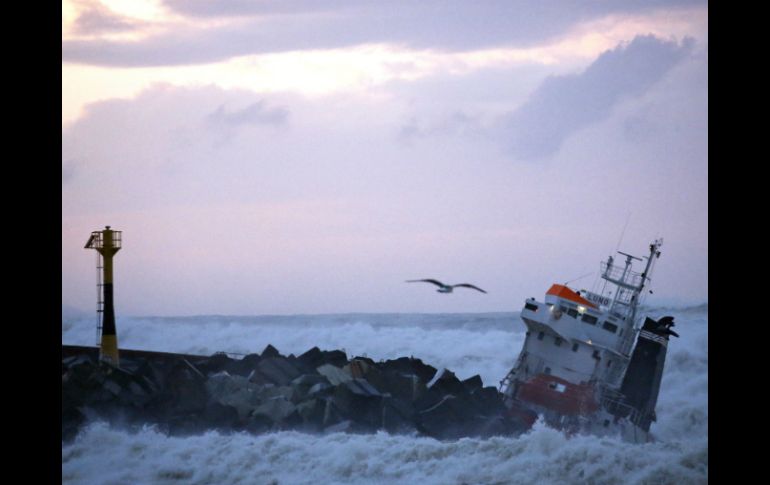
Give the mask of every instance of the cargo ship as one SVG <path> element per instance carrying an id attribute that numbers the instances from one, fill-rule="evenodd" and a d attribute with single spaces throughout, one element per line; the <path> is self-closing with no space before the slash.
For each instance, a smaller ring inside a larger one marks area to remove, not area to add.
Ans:
<path id="1" fill-rule="evenodd" d="M 530 297 L 525 302 L 520 316 L 527 329 L 523 346 L 514 366 L 499 384 L 509 416 L 532 421 L 539 418 L 552 427 L 571 433 L 620 436 L 623 440 L 638 443 L 651 442 L 650 425 L 656 420 L 655 411 L 669 338 L 678 335 L 670 328 L 674 326 L 673 318 L 668 316 L 656 320 L 646 317 L 643 322 L 638 314 L 642 298 L 649 286 L 655 262 L 661 255 L 662 238 L 649 244 L 649 255 L 638 257 L 618 251 L 620 263 L 612 256 L 600 263 L 600 277 L 593 291 L 572 288 L 564 284 L 553 284 L 547 291 L 543 302 Z M 634 262 L 641 262 L 645 268 L 639 273 L 633 269 Z"/>

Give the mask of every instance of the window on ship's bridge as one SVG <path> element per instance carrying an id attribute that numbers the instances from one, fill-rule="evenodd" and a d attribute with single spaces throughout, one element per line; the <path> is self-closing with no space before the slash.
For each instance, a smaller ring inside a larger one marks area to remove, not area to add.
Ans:
<path id="1" fill-rule="evenodd" d="M 582 321 L 586 323 L 594 325 L 597 321 L 597 317 L 588 314 L 584 314 L 582 318 Z"/>

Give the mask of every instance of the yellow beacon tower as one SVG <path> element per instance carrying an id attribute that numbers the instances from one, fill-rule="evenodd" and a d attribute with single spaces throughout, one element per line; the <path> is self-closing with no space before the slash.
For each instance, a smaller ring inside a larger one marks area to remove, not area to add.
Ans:
<path id="1" fill-rule="evenodd" d="M 99 255 L 98 259 L 97 277 L 103 281 L 98 283 L 99 293 L 99 298 L 97 311 L 101 313 L 101 324 L 97 330 L 101 329 L 100 350 L 100 360 L 105 361 L 115 366 L 119 365 L 118 347 L 115 322 L 113 295 L 113 257 L 121 248 L 121 231 L 114 231 L 107 225 L 103 231 L 93 231 L 84 248 L 88 249 L 96 249 Z M 98 270 L 102 270 L 101 275 Z"/>

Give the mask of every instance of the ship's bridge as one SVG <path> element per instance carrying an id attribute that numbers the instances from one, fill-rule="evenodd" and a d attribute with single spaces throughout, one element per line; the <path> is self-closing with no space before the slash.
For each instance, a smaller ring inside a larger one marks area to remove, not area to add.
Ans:
<path id="1" fill-rule="evenodd" d="M 565 285 L 554 284 L 548 291 L 544 302 L 539 302 L 532 298 L 526 301 L 520 315 L 529 330 L 525 348 L 530 365 L 528 369 L 533 375 L 541 372 L 559 377 L 576 384 L 598 378 L 613 384 L 620 378 L 626 356 L 621 353 L 623 334 L 630 331 L 622 320 L 610 314 Z"/>
<path id="2" fill-rule="evenodd" d="M 564 285 L 557 284 L 553 284 L 546 294 L 545 301 L 548 303 L 555 304 L 560 303 L 559 300 L 564 300 L 567 302 L 576 304 L 585 308 L 598 309 L 597 305 L 582 297 L 580 293 Z"/>
<path id="3" fill-rule="evenodd" d="M 583 297 L 579 292 L 564 285 L 555 284 L 547 291 L 544 304 L 533 299 L 526 301 L 521 313 L 522 318 L 531 330 L 551 332 L 564 339 L 593 345 L 597 345 L 615 352 L 619 351 L 624 333 L 630 331 L 623 319 L 604 311 L 596 304 Z"/>

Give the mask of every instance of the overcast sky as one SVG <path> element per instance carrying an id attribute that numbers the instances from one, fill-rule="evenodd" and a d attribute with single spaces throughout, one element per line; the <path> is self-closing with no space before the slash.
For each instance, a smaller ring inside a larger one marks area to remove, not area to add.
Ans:
<path id="1" fill-rule="evenodd" d="M 601 261 L 618 249 L 643 257 L 654 237 L 664 237 L 663 253 L 654 270 L 651 303 L 699 303 L 707 301 L 708 281 L 708 10 L 706 1 L 354 1 L 64 0 L 62 6 L 62 304 L 90 311 L 96 306 L 95 254 L 83 247 L 91 232 L 109 225 L 123 232 L 123 248 L 115 258 L 116 313 L 127 315 L 519 311 L 526 297 L 542 298 L 549 286 L 592 273 L 571 286 L 592 289 Z M 450 295 L 438 294 L 431 285 L 403 282 L 418 277 L 477 284 L 489 294 L 461 289 Z"/>

